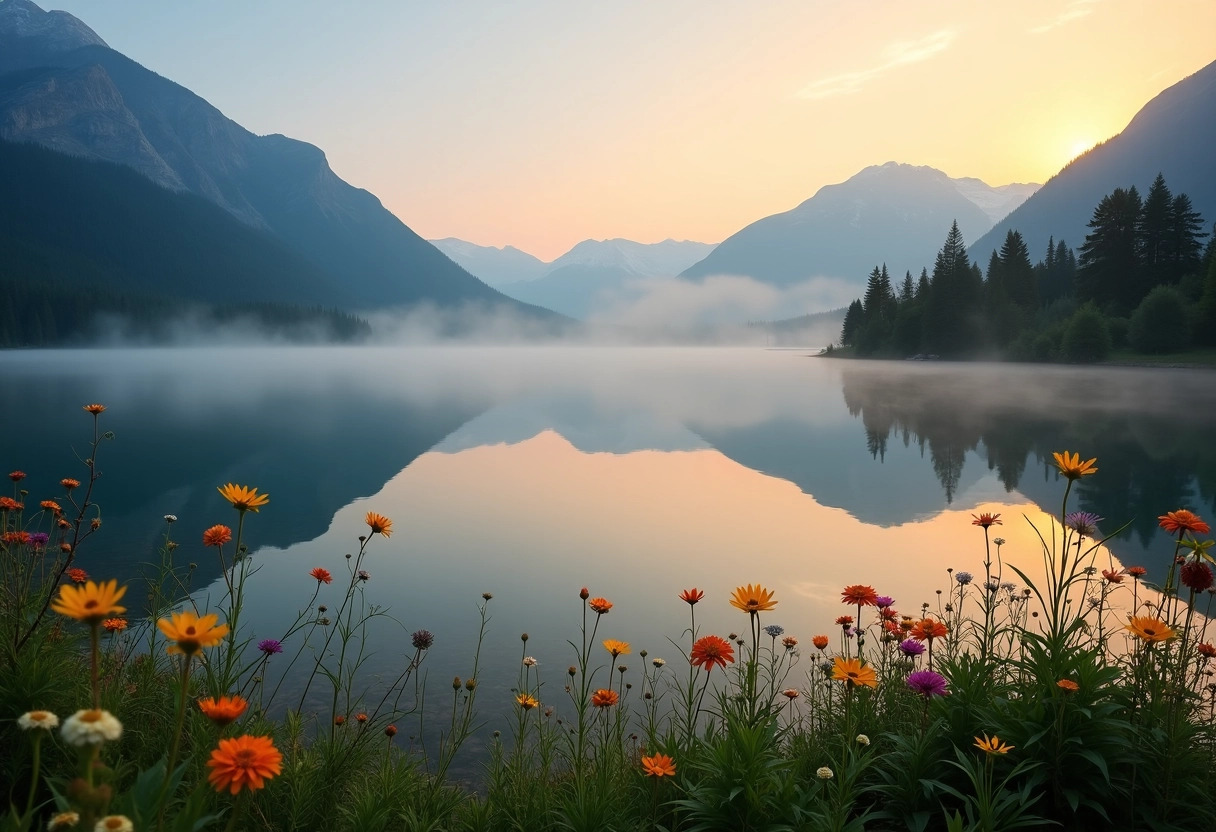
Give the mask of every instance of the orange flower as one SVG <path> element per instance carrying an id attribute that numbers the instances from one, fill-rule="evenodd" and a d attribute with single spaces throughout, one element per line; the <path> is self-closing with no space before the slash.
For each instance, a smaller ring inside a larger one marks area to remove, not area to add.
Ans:
<path id="1" fill-rule="evenodd" d="M 1175 636 L 1176 632 L 1162 620 L 1146 616 L 1132 617 L 1125 628 L 1134 635 L 1148 643 L 1153 643 L 1167 641 Z"/>
<path id="2" fill-rule="evenodd" d="M 202 540 L 205 546 L 214 547 L 218 547 L 228 543 L 232 540 L 232 532 L 230 528 L 224 525 L 215 525 L 204 531 Z"/>
<path id="3" fill-rule="evenodd" d="M 684 590 L 680 595 L 679 598 L 690 605 L 694 605 L 704 597 L 704 592 L 694 588 Z"/>
<path id="4" fill-rule="evenodd" d="M 1077 692 L 1080 688 L 1078 683 L 1069 679 L 1062 679 L 1057 682 L 1057 686 L 1067 692 Z"/>
<path id="5" fill-rule="evenodd" d="M 356 721 L 362 724 L 367 722 L 369 718 L 366 713 L 361 712 L 357 713 L 355 717 Z"/>
<path id="6" fill-rule="evenodd" d="M 80 486 L 80 481 L 73 478 L 62 478 L 60 484 L 64 489 L 70 491 Z"/>
<path id="7" fill-rule="evenodd" d="M 3 542 L 13 544 L 25 544 L 29 542 L 31 538 L 30 532 L 23 530 L 11 531 L 4 532 L 0 538 Z"/>
<path id="8" fill-rule="evenodd" d="M 26 478 L 27 475 L 22 471 L 16 470 L 9 473 L 10 480 L 14 482 L 18 482 Z"/>
<path id="9" fill-rule="evenodd" d="M 125 612 L 126 608 L 117 604 L 126 592 L 126 586 L 119 588 L 115 579 L 100 584 L 89 581 L 79 588 L 67 585 L 62 585 L 58 596 L 52 601 L 51 607 L 55 612 L 91 625 L 98 625 L 107 617 Z"/>
<path id="10" fill-rule="evenodd" d="M 941 638 L 948 636 L 948 627 L 942 622 L 929 618 L 925 618 L 915 624 L 910 631 L 911 638 L 921 641 L 928 639 Z"/>
<path id="11" fill-rule="evenodd" d="M 1209 534 L 1210 526 L 1197 515 L 1186 509 L 1180 509 L 1159 516 L 1159 526 L 1167 531 L 1174 533 L 1189 532 L 1193 534 Z"/>
<path id="12" fill-rule="evenodd" d="M 332 583 L 332 576 L 328 569 L 317 567 L 313 569 L 308 573 L 320 583 L 328 584 Z"/>
<path id="13" fill-rule="evenodd" d="M 102 621 L 103 628 L 108 632 L 120 632 L 124 630 L 128 627 L 128 620 L 121 618 L 108 618 Z"/>
<path id="14" fill-rule="evenodd" d="M 40 504 L 41 508 L 52 512 L 58 514 L 62 512 L 61 505 L 52 500 L 43 500 Z"/>
<path id="15" fill-rule="evenodd" d="M 365 521 L 370 528 L 372 533 L 378 533 L 387 538 L 392 536 L 392 521 L 388 518 L 374 512 L 369 511 L 365 517 Z"/>
<path id="16" fill-rule="evenodd" d="M 516 698 L 517 704 L 525 711 L 535 708 L 539 705 L 539 701 L 536 698 L 525 692 L 520 694 Z"/>
<path id="17" fill-rule="evenodd" d="M 598 689 L 592 694 L 591 703 L 594 707 L 601 708 L 606 708 L 616 705 L 619 699 L 618 693 L 610 689 Z"/>
<path id="18" fill-rule="evenodd" d="M 1124 576 L 1119 570 L 1102 570 L 1103 577 L 1110 583 L 1121 583 Z"/>
<path id="19" fill-rule="evenodd" d="M 10 497 L 4 496 L 0 496 L 0 511 L 16 511 L 23 508 L 23 504 Z"/>
<path id="20" fill-rule="evenodd" d="M 1216 645 L 1204 642 L 1197 645 L 1197 649 L 1200 654 L 1208 658 L 1216 657 Z"/>
<path id="21" fill-rule="evenodd" d="M 248 510 L 257 513 L 260 507 L 268 504 L 269 498 L 267 494 L 258 494 L 257 489 L 229 483 L 216 489 L 239 511 L 243 512 Z"/>
<path id="22" fill-rule="evenodd" d="M 853 617 L 846 615 L 838 617 L 835 621 L 835 624 L 842 626 L 850 626 L 853 622 Z"/>
<path id="23" fill-rule="evenodd" d="M 92 414 L 97 415 L 105 411 L 106 407 L 101 404 L 94 403 L 83 406 L 84 410 Z"/>
<path id="24" fill-rule="evenodd" d="M 258 737 L 245 735 L 234 739 L 222 739 L 211 755 L 207 764 L 211 771 L 207 778 L 219 793 L 226 789 L 236 796 L 242 789 L 259 790 L 265 786 L 265 781 L 281 773 L 282 756 L 268 736 Z"/>
<path id="25" fill-rule="evenodd" d="M 212 647 L 220 643 L 229 630 L 227 624 L 217 624 L 218 616 L 213 613 L 200 617 L 192 611 L 183 611 L 158 620 L 157 627 L 168 640 L 175 643 L 169 645 L 166 651 L 170 654 L 181 654 L 192 656 L 203 648 Z"/>
<path id="26" fill-rule="evenodd" d="M 979 526 L 987 528 L 993 525 L 1002 525 L 1003 523 L 999 520 L 1000 514 L 986 513 L 982 513 L 978 516 L 973 514 L 973 525 Z"/>
<path id="27" fill-rule="evenodd" d="M 631 648 L 629 643 L 613 639 L 603 640 L 603 646 L 612 656 L 614 660 L 621 655 L 627 655 L 631 653 Z"/>
<path id="28" fill-rule="evenodd" d="M 877 596 L 876 592 L 873 587 L 862 585 L 851 585 L 845 587 L 842 593 L 842 603 L 853 605 L 868 606 L 876 606 Z"/>
<path id="29" fill-rule="evenodd" d="M 597 597 L 589 600 L 588 605 L 592 610 L 601 615 L 609 612 L 614 605 L 605 598 Z"/>
<path id="30" fill-rule="evenodd" d="M 792 649 L 796 647 L 798 643 L 798 639 L 791 635 L 789 636 L 785 636 L 782 640 L 782 644 L 788 649 Z"/>
<path id="31" fill-rule="evenodd" d="M 873 688 L 877 688 L 877 679 L 876 674 L 872 667 L 863 665 L 859 659 L 847 659 L 837 656 L 834 661 L 832 676 L 834 680 L 841 681 L 850 687 L 867 686 Z"/>
<path id="32" fill-rule="evenodd" d="M 1093 466 L 1097 458 L 1092 458 L 1084 462 L 1081 461 L 1079 453 L 1072 453 L 1066 451 L 1053 453 L 1053 457 L 1061 473 L 1070 480 L 1077 480 L 1083 476 L 1095 474 L 1099 470 Z"/>
<path id="33" fill-rule="evenodd" d="M 233 722 L 245 713 L 248 707 L 248 702 L 238 694 L 233 696 L 222 696 L 217 699 L 212 697 L 205 698 L 198 702 L 199 707 L 203 714 L 219 727 L 224 727 Z"/>
<path id="34" fill-rule="evenodd" d="M 339 726 L 343 726 L 346 720 L 345 716 L 341 715 L 336 715 L 333 720 L 334 725 Z"/>
<path id="35" fill-rule="evenodd" d="M 81 584 L 85 583 L 89 578 L 88 574 L 84 569 L 78 568 L 69 568 L 65 573 L 74 583 Z"/>
<path id="36" fill-rule="evenodd" d="M 641 757 L 641 765 L 647 776 L 659 778 L 666 776 L 674 776 L 676 772 L 676 768 L 675 763 L 672 757 L 662 754 L 656 754 L 648 757 L 646 756 Z"/>
<path id="37" fill-rule="evenodd" d="M 1147 573 L 1147 569 L 1141 566 L 1132 566 L 1124 569 L 1124 573 L 1131 576 L 1135 579 L 1138 579 Z"/>
<path id="38" fill-rule="evenodd" d="M 830 641 L 829 637 L 825 635 L 817 635 L 813 637 L 812 642 L 815 647 L 820 650 L 824 650 L 829 645 Z"/>
<path id="39" fill-rule="evenodd" d="M 777 603 L 774 599 L 774 594 L 760 585 L 749 585 L 737 587 L 730 600 L 731 605 L 745 612 L 754 613 L 761 611 L 768 611 L 774 609 Z"/>
<path id="40" fill-rule="evenodd" d="M 974 746 L 982 750 L 988 754 L 1006 754 L 1015 747 L 1001 742 L 997 736 L 989 737 L 985 733 L 982 740 L 978 737 L 974 738 Z"/>
<path id="41" fill-rule="evenodd" d="M 708 674 L 716 664 L 725 670 L 726 664 L 734 662 L 733 648 L 729 642 L 717 636 L 707 635 L 697 640 L 693 646 L 690 657 L 690 663 L 695 667 L 703 667 Z"/>

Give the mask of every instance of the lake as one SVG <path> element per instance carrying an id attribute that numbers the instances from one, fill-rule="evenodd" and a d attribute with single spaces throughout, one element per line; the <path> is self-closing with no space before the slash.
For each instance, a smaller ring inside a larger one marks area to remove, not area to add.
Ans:
<path id="1" fill-rule="evenodd" d="M 1151 579 L 1163 576 L 1174 547 L 1155 518 L 1180 506 L 1216 515 L 1216 374 L 1206 371 L 824 360 L 799 351 L 579 347 L 235 348 L 0 352 L 0 466 L 27 471 L 31 501 L 59 495 L 58 479 L 84 473 L 78 458 L 92 433 L 86 402 L 105 403 L 102 426 L 115 434 L 98 452 L 101 531 L 83 546 L 77 562 L 95 577 L 133 579 L 154 555 L 170 513 L 178 563 L 196 562 L 191 584 L 199 600 L 220 596 L 220 568 L 200 534 L 216 522 L 235 526 L 235 514 L 215 488 L 228 481 L 257 487 L 271 502 L 245 525 L 256 573 L 249 583 L 244 628 L 256 640 L 278 637 L 318 588 L 309 570 L 324 566 L 337 576 L 317 602 L 336 604 L 368 510 L 393 519 L 393 535 L 370 540 L 364 596 L 392 616 L 377 620 L 365 681 L 396 676 L 411 650 L 409 634 L 424 627 L 436 636 L 424 667 L 436 692 L 469 673 L 483 591 L 493 593 L 477 697 L 486 732 L 504 725 L 522 655 L 536 656 L 552 702 L 558 702 L 581 616 L 580 586 L 615 602 L 597 634 L 625 642 L 672 660 L 689 612 L 677 593 L 695 585 L 706 592 L 697 612 L 701 632 L 745 631 L 747 618 L 726 603 L 734 586 L 758 582 L 776 591 L 778 607 L 764 618 L 803 640 L 831 630 L 844 584 L 869 583 L 910 614 L 951 586 L 948 568 L 983 572 L 983 531 L 970 525 L 973 512 L 1001 512 L 1005 559 L 1033 570 L 1041 554 L 1032 524 L 1049 534 L 1064 490 L 1050 452 L 1068 449 L 1098 460 L 1099 473 L 1080 482 L 1069 508 L 1096 512 L 1103 533 L 1123 529 L 1096 565 L 1144 565 Z M 314 692 L 309 707 L 326 708 L 329 702 Z"/>

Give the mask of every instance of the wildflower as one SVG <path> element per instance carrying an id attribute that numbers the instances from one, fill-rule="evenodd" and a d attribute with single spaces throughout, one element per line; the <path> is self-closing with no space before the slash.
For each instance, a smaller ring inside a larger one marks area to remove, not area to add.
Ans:
<path id="1" fill-rule="evenodd" d="M 202 539 L 205 546 L 212 547 L 217 547 L 229 543 L 232 539 L 232 532 L 230 528 L 222 524 L 213 526 L 204 531 Z"/>
<path id="2" fill-rule="evenodd" d="M 914 626 L 910 634 L 913 638 L 919 641 L 936 638 L 945 638 L 948 634 L 948 628 L 944 623 L 930 618 L 923 619 Z"/>
<path id="3" fill-rule="evenodd" d="M 589 592 L 588 588 L 584 586 L 580 590 L 579 595 L 582 600 L 586 601 L 589 597 Z"/>
<path id="4" fill-rule="evenodd" d="M 1057 683 L 1057 687 L 1067 692 L 1075 692 L 1080 689 L 1080 685 L 1075 681 L 1068 679 L 1060 679 Z"/>
<path id="5" fill-rule="evenodd" d="M 203 714 L 219 727 L 224 727 L 231 723 L 244 714 L 248 707 L 248 702 L 242 697 L 238 695 L 232 696 L 222 696 L 218 698 L 210 697 L 203 699 L 198 702 L 199 707 Z"/>
<path id="6" fill-rule="evenodd" d="M 627 655 L 631 653 L 631 649 L 629 643 L 613 639 L 608 639 L 603 641 L 603 646 L 612 656 L 614 660 L 621 655 Z"/>
<path id="7" fill-rule="evenodd" d="M 1125 574 L 1132 576 L 1134 579 L 1138 579 L 1147 573 L 1147 569 L 1141 566 L 1132 566 L 1124 569 Z"/>
<path id="8" fill-rule="evenodd" d="M 487 601 L 491 600 L 493 597 L 492 593 L 488 592 L 483 592 L 482 595 L 483 599 Z"/>
<path id="9" fill-rule="evenodd" d="M 387 538 L 392 536 L 392 520 L 375 512 L 369 511 L 365 517 L 365 522 L 370 528 L 373 534 L 378 533 Z"/>
<path id="10" fill-rule="evenodd" d="M 748 585 L 737 587 L 730 600 L 731 605 L 745 612 L 754 613 L 773 610 L 778 602 L 774 598 L 774 594 L 760 585 Z"/>
<path id="11" fill-rule="evenodd" d="M 365 713 L 361 712 L 355 715 L 356 721 L 362 724 L 366 723 L 370 717 Z"/>
<path id="12" fill-rule="evenodd" d="M 370 574 L 368 571 L 360 569 L 362 570 L 358 570 L 357 575 L 358 580 L 362 582 L 366 582 L 370 580 Z"/>
<path id="13" fill-rule="evenodd" d="M 835 619 L 835 624 L 842 626 L 850 626 L 853 622 L 853 616 L 843 615 Z"/>
<path id="14" fill-rule="evenodd" d="M 998 547 L 1003 546 L 1006 542 L 1004 538 L 1000 537 L 995 537 L 992 542 Z"/>
<path id="15" fill-rule="evenodd" d="M 234 739 L 222 739 L 206 764 L 211 770 L 208 779 L 218 793 L 227 789 L 234 796 L 244 788 L 258 790 L 264 788 L 266 780 L 272 778 L 281 772 L 282 755 L 275 747 L 270 737 L 266 736 L 259 737 L 244 735 Z"/>
<path id="16" fill-rule="evenodd" d="M 841 594 L 842 596 L 842 603 L 853 605 L 868 606 L 877 606 L 877 596 L 875 591 L 872 587 L 864 585 L 852 585 L 845 587 Z"/>
<path id="17" fill-rule="evenodd" d="M 994 593 L 998 590 L 999 586 L 998 582 L 994 580 L 988 580 L 983 585 L 986 590 L 990 593 Z"/>
<path id="18" fill-rule="evenodd" d="M 799 697 L 800 693 L 797 689 L 793 688 L 789 688 L 782 691 L 782 695 L 786 696 L 788 699 L 792 700 Z"/>
<path id="19" fill-rule="evenodd" d="M 105 405 L 94 403 L 83 406 L 84 410 L 94 415 L 98 415 L 106 410 Z"/>
<path id="20" fill-rule="evenodd" d="M 106 741 L 116 741 L 122 736 L 122 723 L 108 711 L 96 709 L 80 710 L 65 720 L 61 732 L 64 741 L 75 747 L 82 747 L 88 745 L 98 745 Z"/>
<path id="21" fill-rule="evenodd" d="M 158 620 L 157 627 L 167 639 L 173 642 L 166 650 L 171 654 L 180 653 L 190 657 L 203 648 L 212 647 L 220 643 L 229 630 L 228 624 L 217 624 L 218 616 L 213 613 L 200 617 L 192 611 L 183 611 Z"/>
<path id="22" fill-rule="evenodd" d="M 15 511 L 19 510 L 23 508 L 23 504 L 10 497 L 4 496 L 0 496 L 0 512 Z"/>
<path id="23" fill-rule="evenodd" d="M 666 776 L 674 776 L 676 772 L 676 768 L 674 760 L 669 756 L 662 754 L 656 754 L 648 757 L 646 756 L 641 757 L 641 765 L 647 776 L 659 778 Z"/>
<path id="24" fill-rule="evenodd" d="M 434 637 L 430 631 L 423 629 L 412 633 L 412 643 L 415 648 L 421 650 L 429 649 L 433 645 Z"/>
<path id="25" fill-rule="evenodd" d="M 986 513 L 982 513 L 977 516 L 973 513 L 973 525 L 980 526 L 987 529 L 993 525 L 1003 525 L 1002 521 L 999 520 L 1000 514 Z"/>
<path id="26" fill-rule="evenodd" d="M 94 832 L 134 832 L 134 825 L 130 819 L 123 815 L 109 815 L 98 820 L 94 828 Z"/>
<path id="27" fill-rule="evenodd" d="M 784 628 L 779 625 L 773 624 L 765 627 L 764 630 L 770 637 L 774 639 L 780 636 L 784 633 Z"/>
<path id="28" fill-rule="evenodd" d="M 385 735 L 390 738 L 394 737 L 398 731 L 395 725 L 389 724 L 391 725 L 386 726 L 384 730 Z"/>
<path id="29" fill-rule="evenodd" d="M 782 640 L 783 646 L 788 650 L 794 649 L 798 643 L 798 639 L 793 636 L 785 636 Z"/>
<path id="30" fill-rule="evenodd" d="M 878 596 L 875 600 L 875 605 L 881 608 L 888 608 L 892 607 L 895 601 L 892 597 L 883 595 L 885 596 Z"/>
<path id="31" fill-rule="evenodd" d="M 859 659 L 846 659 L 838 656 L 834 661 L 832 676 L 834 680 L 843 682 L 850 687 L 867 686 L 873 688 L 877 688 L 877 680 L 875 672 L 872 667 L 863 665 Z"/>
<path id="32" fill-rule="evenodd" d="M 269 503 L 269 494 L 258 494 L 256 487 L 252 488 L 229 483 L 217 489 L 221 494 L 227 500 L 240 512 L 251 511 L 257 513 L 261 507 Z"/>
<path id="33" fill-rule="evenodd" d="M 126 592 L 126 586 L 119 587 L 115 579 L 100 584 L 89 581 L 81 588 L 64 585 L 60 587 L 59 595 L 52 601 L 51 608 L 58 613 L 90 625 L 96 625 L 109 616 L 125 612 L 126 608 L 116 604 Z"/>
<path id="34" fill-rule="evenodd" d="M 53 815 L 48 822 L 48 832 L 55 832 L 75 827 L 80 822 L 80 817 L 79 813 L 72 811 L 65 811 Z"/>
<path id="35" fill-rule="evenodd" d="M 259 651 L 268 656 L 279 653 L 283 651 L 282 643 L 278 640 L 274 639 L 266 639 L 259 642 L 258 647 Z"/>
<path id="36" fill-rule="evenodd" d="M 25 479 L 27 475 L 22 471 L 16 470 L 9 473 L 9 479 L 15 483 Z"/>
<path id="37" fill-rule="evenodd" d="M 17 531 L 9 531 L 4 533 L 0 540 L 6 543 L 15 544 L 25 544 L 29 542 L 31 537 L 30 533 L 23 530 Z"/>
<path id="38" fill-rule="evenodd" d="M 1202 655 L 1208 658 L 1216 657 L 1216 645 L 1204 642 L 1198 644 L 1196 650 Z"/>
<path id="39" fill-rule="evenodd" d="M 943 696 L 948 694 L 947 681 L 943 675 L 931 670 L 922 670 L 910 673 L 906 680 L 907 686 L 918 694 L 928 699 L 935 696 Z"/>
<path id="40" fill-rule="evenodd" d="M 1006 754 L 1015 747 L 1002 743 L 996 735 L 990 738 L 984 733 L 984 738 L 974 737 L 975 742 L 974 745 L 988 754 Z"/>
<path id="41" fill-rule="evenodd" d="M 598 689 L 592 694 L 591 703 L 594 707 L 601 708 L 605 708 L 613 706 L 617 704 L 619 697 L 616 691 L 609 689 Z"/>
<path id="42" fill-rule="evenodd" d="M 972 573 L 965 571 L 960 571 L 955 574 L 955 579 L 959 585 L 964 586 L 968 585 L 973 581 L 973 577 Z"/>
<path id="43" fill-rule="evenodd" d="M 346 720 L 345 715 L 336 715 L 333 720 L 334 725 L 339 726 L 343 726 Z"/>
<path id="44" fill-rule="evenodd" d="M 870 746 L 870 740 L 868 736 L 864 734 L 859 734 L 854 740 L 859 744 L 865 746 Z"/>
<path id="45" fill-rule="evenodd" d="M 1211 568 L 1205 563 L 1201 561 L 1189 561 L 1180 568 L 1180 580 L 1183 585 L 1197 593 L 1204 591 L 1213 585 L 1214 577 Z"/>
<path id="46" fill-rule="evenodd" d="M 62 512 L 61 506 L 56 502 L 52 500 L 43 500 L 40 504 L 42 509 L 58 514 Z"/>
<path id="47" fill-rule="evenodd" d="M 1185 509 L 1180 509 L 1159 516 L 1159 526 L 1170 533 L 1188 532 L 1194 534 L 1208 534 L 1211 526 L 1192 511 Z"/>
<path id="48" fill-rule="evenodd" d="M 74 583 L 81 584 L 88 581 L 88 574 L 85 570 L 78 568 L 69 568 L 65 573 Z"/>
<path id="49" fill-rule="evenodd" d="M 725 670 L 726 664 L 734 662 L 733 649 L 728 641 L 713 635 L 707 635 L 697 640 L 694 644 L 690 656 L 690 663 L 695 667 L 703 667 L 708 674 L 716 664 Z"/>
<path id="50" fill-rule="evenodd" d="M 60 482 L 61 487 L 68 491 L 70 491 L 80 486 L 80 481 L 73 478 L 63 478 Z"/>
<path id="51" fill-rule="evenodd" d="M 54 713 L 42 710 L 35 710 L 26 713 L 19 717 L 17 721 L 18 726 L 23 730 L 31 730 L 36 728 L 49 731 L 59 725 L 59 719 Z"/>
<path id="52" fill-rule="evenodd" d="M 689 604 L 690 606 L 694 605 L 704 597 L 704 592 L 694 587 L 683 591 L 678 597 Z"/>
<path id="53" fill-rule="evenodd" d="M 815 635 L 812 640 L 812 644 L 818 649 L 822 651 L 827 647 L 830 641 L 828 636 L 824 635 Z"/>
<path id="54" fill-rule="evenodd" d="M 831 768 L 824 766 L 817 769 L 816 774 L 819 779 L 825 780 L 829 780 L 833 778 L 834 774 Z"/>
<path id="55" fill-rule="evenodd" d="M 121 618 L 108 618 L 103 620 L 102 625 L 105 630 L 112 633 L 116 632 L 120 632 L 124 630 L 128 627 L 128 620 Z"/>
<path id="56" fill-rule="evenodd" d="M 925 651 L 925 646 L 919 641 L 913 638 L 909 638 L 901 642 L 898 646 L 899 651 L 909 658 L 922 655 Z"/>
<path id="57" fill-rule="evenodd" d="M 1083 537 L 1095 537 L 1097 533 L 1096 524 L 1104 519 L 1091 512 L 1078 511 L 1067 514 L 1064 519 L 1064 526 Z"/>
<path id="58" fill-rule="evenodd" d="M 613 606 L 613 603 L 602 597 L 589 599 L 588 606 L 599 615 L 605 614 L 609 612 Z"/>
<path id="59" fill-rule="evenodd" d="M 172 514 L 167 514 L 162 517 L 167 523 L 171 524 L 177 521 L 177 516 Z"/>
<path id="60" fill-rule="evenodd" d="M 36 548 L 40 548 L 46 545 L 49 540 L 49 534 L 42 532 L 34 532 L 29 534 L 29 544 Z"/>
<path id="61" fill-rule="evenodd" d="M 1159 619 L 1143 616 L 1132 617 L 1125 628 L 1134 635 L 1146 642 L 1153 643 L 1167 641 L 1175 636 L 1176 632 L 1165 623 Z"/>
<path id="62" fill-rule="evenodd" d="M 1011 581 L 1000 582 L 1000 588 L 1005 591 L 1009 593 L 1013 593 L 1017 589 L 1017 585 Z"/>

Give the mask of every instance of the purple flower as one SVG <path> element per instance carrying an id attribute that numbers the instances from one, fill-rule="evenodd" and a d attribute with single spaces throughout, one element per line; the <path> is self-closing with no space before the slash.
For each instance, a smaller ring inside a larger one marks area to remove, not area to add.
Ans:
<path id="1" fill-rule="evenodd" d="M 412 642 L 414 647 L 419 650 L 424 650 L 428 649 L 432 646 L 434 639 L 433 634 L 427 630 L 423 629 L 412 633 Z"/>
<path id="2" fill-rule="evenodd" d="M 784 629 L 781 625 L 769 625 L 764 628 L 765 632 L 772 638 L 780 637 L 784 633 Z"/>
<path id="3" fill-rule="evenodd" d="M 876 599 L 876 604 L 879 608 L 890 607 L 894 605 L 894 599 L 889 596 L 878 596 Z"/>
<path id="4" fill-rule="evenodd" d="M 973 579 L 972 573 L 965 571 L 960 571 L 955 574 L 955 579 L 959 584 L 964 586 L 970 584 Z"/>
<path id="5" fill-rule="evenodd" d="M 922 670 L 914 672 L 908 676 L 906 682 L 909 688 L 927 699 L 934 696 L 947 695 L 947 680 L 940 674 L 931 670 Z"/>
<path id="6" fill-rule="evenodd" d="M 853 638 L 857 632 L 855 627 L 852 625 L 845 625 L 843 629 L 843 633 L 846 638 Z"/>
<path id="7" fill-rule="evenodd" d="M 280 641 L 275 639 L 266 639 L 258 643 L 258 649 L 268 656 L 274 654 L 281 653 L 283 649 Z"/>
<path id="8" fill-rule="evenodd" d="M 1082 537 L 1094 537 L 1097 533 L 1096 524 L 1104 519 L 1091 512 L 1078 511 L 1066 515 L 1064 521 L 1065 526 Z"/>
<path id="9" fill-rule="evenodd" d="M 919 641 L 912 639 L 906 639 L 900 643 L 898 647 L 901 653 L 909 657 L 913 657 L 921 655 L 925 652 L 925 645 Z"/>
<path id="10" fill-rule="evenodd" d="M 48 542 L 49 538 L 48 533 L 38 532 L 30 533 L 29 544 L 37 548 L 43 546 Z"/>

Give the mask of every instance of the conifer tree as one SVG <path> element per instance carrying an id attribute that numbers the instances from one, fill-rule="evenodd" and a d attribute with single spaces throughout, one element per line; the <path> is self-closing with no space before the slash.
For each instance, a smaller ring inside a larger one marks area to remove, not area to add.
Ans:
<path id="1" fill-rule="evenodd" d="M 1076 296 L 1081 301 L 1092 300 L 1109 312 L 1125 315 L 1137 306 L 1142 296 L 1138 276 L 1139 261 L 1137 239 L 1137 229 L 1141 208 L 1141 201 L 1136 187 L 1126 189 L 1118 188 L 1100 201 L 1089 224 L 1092 231 L 1088 234 L 1082 247 L 1076 279 Z"/>

